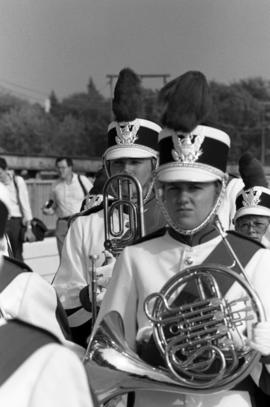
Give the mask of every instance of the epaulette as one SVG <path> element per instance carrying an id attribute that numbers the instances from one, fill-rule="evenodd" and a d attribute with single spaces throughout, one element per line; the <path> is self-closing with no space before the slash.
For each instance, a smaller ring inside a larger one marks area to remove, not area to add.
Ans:
<path id="1" fill-rule="evenodd" d="M 260 242 L 257 241 L 253 239 L 234 230 L 230 230 L 225 232 L 229 235 L 232 235 L 240 238 L 241 239 L 249 242 L 252 243 L 259 248 L 266 248 L 266 246 Z"/>
<path id="2" fill-rule="evenodd" d="M 87 209 L 83 211 L 77 213 L 73 215 L 69 218 L 68 225 L 69 226 L 79 217 L 83 216 L 87 216 L 100 211 L 101 210 L 105 209 L 104 208 L 103 201 L 101 204 L 92 208 Z"/>
<path id="3" fill-rule="evenodd" d="M 3 256 L 3 263 L 1 268 L 0 269 L 0 292 L 4 290 L 19 274 L 26 272 L 32 272 L 32 270 L 29 266 L 22 262 L 6 256 Z"/>
<path id="4" fill-rule="evenodd" d="M 69 221 L 69 225 L 77 218 L 81 216 L 86 216 L 90 215 L 94 213 L 96 213 L 104 209 L 104 206 L 103 201 L 102 203 L 98 205 L 88 209 L 82 211 L 77 213 L 70 217 Z M 111 204 L 114 200 L 115 199 L 109 199 L 108 203 L 109 203 L 110 206 Z"/>
<path id="5" fill-rule="evenodd" d="M 18 267 L 24 271 L 22 272 L 32 272 L 32 270 L 27 264 L 22 261 L 4 255 L 3 257 L 5 262 L 10 263 L 12 265 L 16 265 L 14 266 Z"/>
<path id="6" fill-rule="evenodd" d="M 0 367 L 0 387 L 22 366 L 25 361 L 29 358 L 39 349 L 51 343 L 60 344 L 60 340 L 52 333 L 41 328 L 33 325 L 27 322 L 16 319 L 6 321 L 8 322 L 1 326 L 0 345 L 1 349 L 5 350 L 1 352 Z"/>
<path id="7" fill-rule="evenodd" d="M 152 239 L 160 237 L 164 235 L 165 235 L 166 231 L 167 231 L 167 227 L 163 227 L 152 233 L 148 234 L 145 236 L 136 240 L 132 245 L 138 244 Z"/>

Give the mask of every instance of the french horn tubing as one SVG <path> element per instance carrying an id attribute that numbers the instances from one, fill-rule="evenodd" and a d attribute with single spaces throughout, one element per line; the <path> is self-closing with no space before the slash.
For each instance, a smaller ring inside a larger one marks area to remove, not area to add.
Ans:
<path id="1" fill-rule="evenodd" d="M 137 390 L 147 390 L 188 394 L 211 394 L 232 388 L 249 374 L 260 359 L 260 353 L 251 348 L 245 339 L 254 324 L 265 320 L 264 310 L 261 301 L 249 281 L 241 264 L 221 227 L 218 218 L 215 223 L 232 258 L 241 268 L 244 273 L 239 274 L 228 267 L 218 264 L 202 264 L 182 270 L 170 279 L 159 292 L 150 294 L 145 300 L 144 308 L 153 330 L 153 339 L 163 361 L 163 366 L 153 367 L 146 363 L 130 349 L 125 339 L 123 322 L 119 314 L 113 310 L 107 314 L 90 341 L 85 358 L 85 365 L 91 381 L 94 380 L 94 388 L 100 403 L 104 403 L 117 395 Z M 234 293 L 231 297 L 222 292 L 225 284 Z"/>

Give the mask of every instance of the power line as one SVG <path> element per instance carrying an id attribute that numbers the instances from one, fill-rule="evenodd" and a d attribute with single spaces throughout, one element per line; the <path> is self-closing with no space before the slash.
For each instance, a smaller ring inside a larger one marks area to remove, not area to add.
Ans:
<path id="1" fill-rule="evenodd" d="M 1 85 L 0 84 L 0 89 L 1 89 L 6 92 L 14 95 L 18 97 L 26 99 L 31 99 L 40 102 L 44 103 L 44 97 L 43 99 L 39 97 L 25 94 L 26 93 L 19 92 Z"/>
<path id="2" fill-rule="evenodd" d="M 7 80 L 2 78 L 0 78 L 0 81 L 12 86 L 17 87 L 21 89 L 25 90 L 29 92 L 35 93 L 43 96 L 47 96 L 48 94 L 48 92 L 43 91 L 31 88 L 24 86 L 18 84 Z"/>

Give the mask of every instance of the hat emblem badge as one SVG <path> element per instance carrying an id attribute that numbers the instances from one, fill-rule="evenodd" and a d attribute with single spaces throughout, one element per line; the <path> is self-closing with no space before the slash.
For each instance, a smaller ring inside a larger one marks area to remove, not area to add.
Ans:
<path id="1" fill-rule="evenodd" d="M 126 122 L 121 124 L 117 123 L 116 129 L 117 133 L 115 140 L 118 145 L 133 145 L 138 138 L 137 133 L 139 129 L 140 125 L 138 121 L 136 120 L 132 122 Z"/>
<path id="2" fill-rule="evenodd" d="M 259 205 L 260 201 L 261 201 L 260 198 L 262 192 L 257 190 L 251 189 L 247 190 L 249 191 L 243 191 L 242 195 L 243 199 L 242 203 L 243 207 L 253 207 Z"/>
<path id="3" fill-rule="evenodd" d="M 192 163 L 196 162 L 201 155 L 203 151 L 201 150 L 201 146 L 203 142 L 205 137 L 203 135 L 187 134 L 183 134 L 175 133 L 172 137 L 174 148 L 172 151 L 172 156 L 175 161 L 179 161 L 183 163 Z"/>

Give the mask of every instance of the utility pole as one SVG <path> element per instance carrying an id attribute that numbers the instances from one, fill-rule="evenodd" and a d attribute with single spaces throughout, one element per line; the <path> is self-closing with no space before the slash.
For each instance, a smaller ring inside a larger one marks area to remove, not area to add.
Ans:
<path id="1" fill-rule="evenodd" d="M 163 81 L 163 87 L 167 82 L 167 80 L 170 76 L 170 74 L 139 74 L 141 75 L 137 75 L 142 79 L 147 78 L 161 78 Z M 107 74 L 106 77 L 107 77 L 109 81 L 110 91 L 110 98 L 111 104 L 112 106 L 113 95 L 114 85 L 113 87 L 114 80 L 118 78 L 118 75 L 112 74 Z M 111 108 L 111 120 L 113 120 L 113 113 Z"/>

